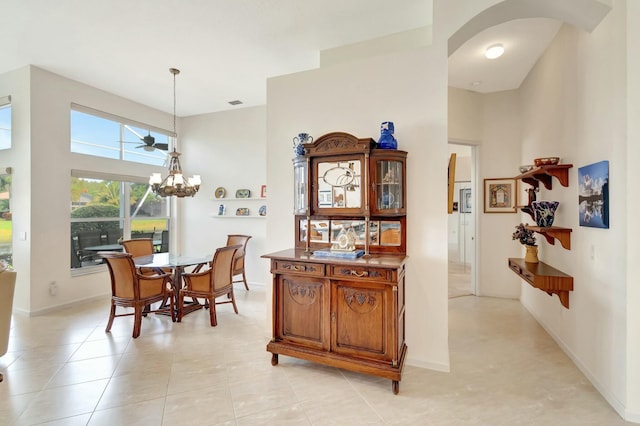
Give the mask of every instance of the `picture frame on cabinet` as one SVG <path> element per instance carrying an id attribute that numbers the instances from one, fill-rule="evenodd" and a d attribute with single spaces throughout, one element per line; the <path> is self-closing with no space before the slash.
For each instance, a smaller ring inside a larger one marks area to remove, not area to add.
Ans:
<path id="1" fill-rule="evenodd" d="M 484 213 L 516 213 L 517 209 L 517 183 L 516 179 L 510 178 L 489 178 L 484 180 Z"/>

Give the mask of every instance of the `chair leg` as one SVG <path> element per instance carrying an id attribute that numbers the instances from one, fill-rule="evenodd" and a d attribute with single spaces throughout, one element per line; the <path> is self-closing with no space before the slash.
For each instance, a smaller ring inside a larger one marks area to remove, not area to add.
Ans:
<path id="1" fill-rule="evenodd" d="M 238 311 L 235 300 L 235 295 L 233 289 L 233 287 L 230 292 L 231 300 L 235 313 L 238 314 Z"/>
<path id="2" fill-rule="evenodd" d="M 115 312 L 116 308 L 115 304 L 112 299 L 111 302 L 110 313 L 108 323 L 106 327 L 105 332 L 110 332 L 115 316 Z"/>
<path id="3" fill-rule="evenodd" d="M 214 297 L 213 297 L 209 299 L 209 303 L 210 309 L 209 308 L 210 314 L 210 322 L 211 326 L 217 326 L 216 306 Z"/>
<path id="4" fill-rule="evenodd" d="M 244 270 L 244 268 L 242 272 L 243 282 L 245 287 L 248 292 L 249 290 L 248 284 L 247 282 L 246 275 Z"/>
<path id="5" fill-rule="evenodd" d="M 142 311 L 142 306 L 137 304 L 134 308 L 134 319 L 133 338 L 135 338 L 139 337 L 141 331 Z"/>

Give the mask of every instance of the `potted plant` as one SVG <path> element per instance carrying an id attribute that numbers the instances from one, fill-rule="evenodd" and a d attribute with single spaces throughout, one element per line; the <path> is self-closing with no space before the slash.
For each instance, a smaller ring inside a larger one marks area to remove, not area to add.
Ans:
<path id="1" fill-rule="evenodd" d="M 525 246 L 526 252 L 524 260 L 529 263 L 538 263 L 538 256 L 537 258 L 538 249 L 536 239 L 533 231 L 526 228 L 525 224 L 521 223 L 516 226 L 516 231 L 513 233 L 512 238 L 514 240 L 519 240 L 520 243 Z"/>

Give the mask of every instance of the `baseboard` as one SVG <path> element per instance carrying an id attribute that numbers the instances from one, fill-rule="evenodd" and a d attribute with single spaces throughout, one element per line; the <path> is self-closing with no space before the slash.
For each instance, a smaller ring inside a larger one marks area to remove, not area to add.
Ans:
<path id="1" fill-rule="evenodd" d="M 624 420 L 635 423 L 640 423 L 640 412 L 635 412 L 627 410 L 625 410 L 625 415 Z"/>
<path id="2" fill-rule="evenodd" d="M 545 323 L 542 318 L 540 318 L 534 314 L 530 306 L 527 306 L 521 299 L 521 303 L 525 308 L 536 320 L 541 326 L 545 330 L 585 376 L 603 397 L 619 415 L 624 420 L 636 422 L 640 422 L 640 413 L 629 413 L 623 403 L 620 401 L 603 386 L 591 372 L 578 356 L 575 355 L 565 343 L 561 340 L 559 336 L 552 331 Z M 632 420 L 630 416 L 636 417 L 636 420 Z"/>
<path id="3" fill-rule="evenodd" d="M 414 359 L 408 358 L 405 360 L 405 364 L 410 366 L 415 367 L 433 370 L 441 372 L 450 373 L 450 365 L 446 364 L 427 362 Z"/>
<path id="4" fill-rule="evenodd" d="M 77 300 L 63 304 L 40 309 L 32 311 L 27 311 L 20 309 L 14 309 L 14 311 L 28 316 L 38 316 L 47 314 L 52 312 L 56 312 L 71 307 L 89 303 L 99 300 L 108 299 L 111 297 L 111 293 L 107 293 L 105 294 L 99 295 Z"/>

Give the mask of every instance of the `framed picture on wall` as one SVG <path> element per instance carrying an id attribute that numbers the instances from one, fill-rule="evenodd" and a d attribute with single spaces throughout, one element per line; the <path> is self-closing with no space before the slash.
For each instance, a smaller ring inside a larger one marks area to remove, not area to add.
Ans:
<path id="1" fill-rule="evenodd" d="M 602 161 L 582 167 L 578 169 L 579 198 L 578 196 L 579 226 L 590 227 L 609 229 L 609 161 Z"/>
<path id="2" fill-rule="evenodd" d="M 517 199 L 516 180 L 511 178 L 503 178 L 499 179 L 484 179 L 484 213 L 516 213 Z"/>

